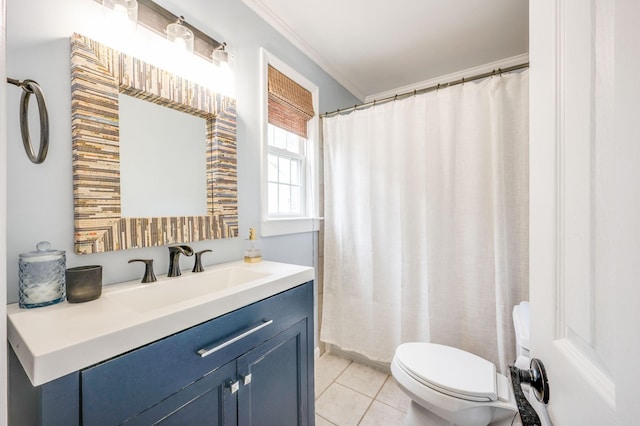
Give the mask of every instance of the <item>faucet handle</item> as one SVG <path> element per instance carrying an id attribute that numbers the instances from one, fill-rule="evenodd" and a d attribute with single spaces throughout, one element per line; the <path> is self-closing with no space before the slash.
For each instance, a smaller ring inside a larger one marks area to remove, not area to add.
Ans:
<path id="1" fill-rule="evenodd" d="M 208 249 L 207 249 L 195 253 L 195 261 L 194 266 L 192 272 L 203 272 L 204 270 L 201 260 L 202 254 L 206 253 L 207 252 L 212 252 L 212 250 Z"/>
<path id="2" fill-rule="evenodd" d="M 153 259 L 132 259 L 128 261 L 128 263 L 137 262 L 145 262 L 145 271 L 141 281 L 143 283 L 147 283 L 156 282 L 157 280 L 153 270 Z"/>

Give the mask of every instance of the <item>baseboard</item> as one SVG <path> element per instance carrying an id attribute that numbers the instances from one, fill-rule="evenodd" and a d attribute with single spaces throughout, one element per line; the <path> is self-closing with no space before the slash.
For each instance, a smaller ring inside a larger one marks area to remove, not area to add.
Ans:
<path id="1" fill-rule="evenodd" d="M 386 374 L 390 374 L 390 363 L 380 362 L 371 360 L 364 356 L 354 352 L 344 350 L 335 345 L 331 344 L 326 344 L 326 352 L 358 363 L 366 365 L 373 368 Z"/>

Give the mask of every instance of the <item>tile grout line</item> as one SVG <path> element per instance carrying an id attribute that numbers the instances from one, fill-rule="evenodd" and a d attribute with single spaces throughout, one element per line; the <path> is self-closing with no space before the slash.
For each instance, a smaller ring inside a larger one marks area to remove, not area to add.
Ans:
<path id="1" fill-rule="evenodd" d="M 371 406 L 375 400 L 376 399 L 371 399 L 371 401 L 367 407 L 367 408 L 360 418 L 357 423 L 357 425 L 360 425 L 364 418 L 365 418 L 371 407 Z"/>
<path id="2" fill-rule="evenodd" d="M 363 414 L 360 416 L 358 422 L 355 424 L 357 425 L 361 422 L 364 417 L 369 409 L 373 401 L 374 400 L 370 397 L 360 392 L 350 388 L 349 387 L 335 381 L 334 381 L 328 386 L 327 390 L 333 386 L 338 386 L 365 397 L 366 398 L 371 400 Z M 321 417 L 325 418 L 324 417 L 320 415 L 319 416 Z M 333 424 L 330 420 L 329 422 Z"/>
<path id="3" fill-rule="evenodd" d="M 388 379 L 388 378 L 384 381 L 380 388 L 377 392 L 375 396 L 373 397 L 362 392 L 349 386 L 348 384 L 337 382 L 338 377 L 337 379 L 332 382 L 332 384 L 337 384 L 357 393 L 370 399 L 376 399 L 382 388 Z"/>
<path id="4" fill-rule="evenodd" d="M 321 418 L 327 422 L 331 424 L 329 425 L 336 426 L 336 424 L 327 419 L 321 415 L 320 415 L 316 413 L 315 415 Z"/>
<path id="5" fill-rule="evenodd" d="M 377 398 L 385 384 L 389 378 L 388 374 L 387 377 L 382 384 L 369 404 L 367 408 L 359 420 L 357 424 L 360 425 L 360 424 L 364 419 L 371 408 L 372 404 L 373 406 L 374 401 L 377 401 Z"/>
<path id="6" fill-rule="evenodd" d="M 407 412 L 401 409 L 383 401 L 378 399 L 378 397 L 381 391 L 384 386 L 389 380 L 393 381 L 394 380 L 392 375 L 388 375 L 388 377 L 376 396 L 375 400 L 384 405 L 391 408 L 403 413 L 406 415 Z"/>
<path id="7" fill-rule="evenodd" d="M 367 395 L 356 389 L 352 388 L 346 384 L 340 383 L 337 381 L 346 370 L 355 362 L 349 359 L 349 363 L 344 367 L 324 390 L 320 395 L 316 396 L 315 400 L 321 397 L 332 385 L 338 385 L 365 397 L 371 399 L 366 409 L 359 419 L 356 425 L 360 425 L 369 412 L 372 406 L 374 401 L 376 401 L 383 405 L 400 413 L 406 416 L 406 411 L 378 399 L 382 390 L 389 380 L 393 380 L 392 375 L 385 373 L 386 377 L 382 384 L 378 389 L 374 397 Z M 316 413 L 317 416 L 328 422 L 332 425 L 337 426 L 337 425 L 324 417 Z"/>
<path id="8" fill-rule="evenodd" d="M 336 381 L 340 376 L 353 362 L 354 361 L 349 361 L 349 362 L 345 368 L 341 370 L 338 374 L 331 382 L 320 394 L 315 396 L 314 401 L 314 402 L 328 390 Z M 315 377 L 314 379 L 314 384 L 315 382 Z"/>
<path id="9" fill-rule="evenodd" d="M 406 412 L 398 408 L 391 405 L 380 400 L 376 399 L 375 401 L 379 402 L 379 403 L 404 414 L 408 414 Z"/>
<path id="10" fill-rule="evenodd" d="M 388 374 L 387 377 L 380 388 L 376 394 L 374 398 L 374 399 L 378 400 L 377 399 L 380 393 L 384 387 L 384 386 L 391 378 L 390 374 L 389 376 Z"/>
<path id="11" fill-rule="evenodd" d="M 385 380 L 380 388 L 377 392 L 375 396 L 371 401 L 369 405 L 360 419 L 357 424 L 360 425 L 368 413 L 372 406 L 374 402 L 377 402 L 397 411 L 403 413 L 406 417 L 406 413 L 399 409 L 383 402 L 377 399 L 384 386 L 388 380 L 393 380 L 392 376 L 388 375 L 386 380 Z"/>

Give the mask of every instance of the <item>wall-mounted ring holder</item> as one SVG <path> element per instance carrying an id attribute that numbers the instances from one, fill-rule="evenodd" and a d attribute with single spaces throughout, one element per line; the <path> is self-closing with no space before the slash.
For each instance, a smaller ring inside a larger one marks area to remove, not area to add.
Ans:
<path id="1" fill-rule="evenodd" d="M 49 126 L 48 113 L 44 94 L 38 83 L 29 79 L 21 81 L 15 79 L 7 78 L 7 82 L 23 89 L 20 102 L 20 125 L 23 144 L 27 155 L 30 161 L 36 164 L 42 163 L 45 159 L 48 153 L 49 137 Z M 35 95 L 39 111 L 40 133 L 40 143 L 37 156 L 31 143 L 28 122 L 28 111 L 30 96 Z"/>

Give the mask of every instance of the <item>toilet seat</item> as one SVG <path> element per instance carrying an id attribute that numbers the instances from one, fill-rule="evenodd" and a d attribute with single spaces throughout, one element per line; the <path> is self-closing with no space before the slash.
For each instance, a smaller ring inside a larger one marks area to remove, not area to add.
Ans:
<path id="1" fill-rule="evenodd" d="M 488 402 L 507 399 L 509 394 L 503 395 L 505 387 L 503 383 L 497 383 L 498 378 L 494 364 L 480 357 L 456 348 L 430 343 L 413 342 L 400 345 L 396 350 L 395 357 L 398 366 L 407 374 L 420 383 L 434 390 L 456 398 L 479 402 Z"/>

